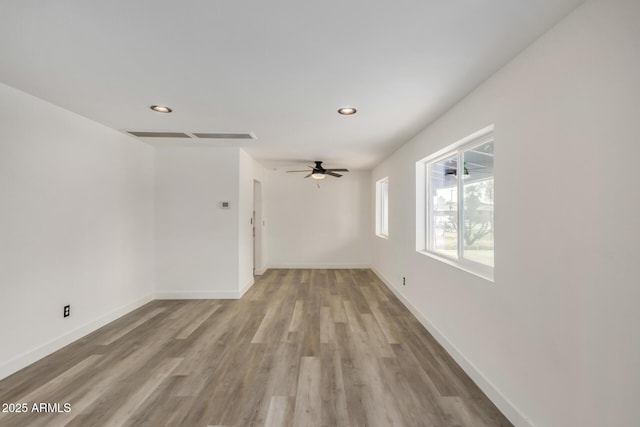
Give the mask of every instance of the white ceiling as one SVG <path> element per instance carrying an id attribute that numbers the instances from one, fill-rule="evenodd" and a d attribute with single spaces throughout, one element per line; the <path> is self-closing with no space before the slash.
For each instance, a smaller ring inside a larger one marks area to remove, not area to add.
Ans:
<path id="1" fill-rule="evenodd" d="M 371 168 L 451 106 L 579 4 L 583 0 L 377 0 L 314 1 L 296 0 L 169 0 L 56 0 L 0 0 L 0 81 L 121 131 L 253 132 L 258 139 L 218 141 L 174 139 L 154 140 L 153 144 L 209 145 L 240 145 L 267 166 L 287 167 L 304 160 L 325 160 L 325 167 Z M 175 109 L 172 114 L 153 113 L 148 106 L 161 103 Z M 340 106 L 356 106 L 356 116 L 339 116 L 336 111 Z"/>

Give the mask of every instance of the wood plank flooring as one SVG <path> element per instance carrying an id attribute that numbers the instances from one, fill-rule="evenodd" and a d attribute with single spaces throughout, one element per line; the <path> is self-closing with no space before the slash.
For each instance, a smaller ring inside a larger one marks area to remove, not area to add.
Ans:
<path id="1" fill-rule="evenodd" d="M 191 427 L 224 426 L 382 426 L 478 426 L 512 426 L 424 328 L 370 270 L 268 270 L 241 300 L 154 301 L 127 315 L 0 382 L 0 403 L 28 403 L 28 413 L 0 413 L 0 426 L 181 426 Z M 33 403 L 59 403 L 55 413 L 32 412 Z M 64 412 L 64 403 L 70 404 L 70 412 Z"/>

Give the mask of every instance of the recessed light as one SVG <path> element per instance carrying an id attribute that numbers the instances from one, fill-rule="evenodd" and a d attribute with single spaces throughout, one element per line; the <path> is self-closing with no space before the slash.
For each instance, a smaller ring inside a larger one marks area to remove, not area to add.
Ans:
<path id="1" fill-rule="evenodd" d="M 156 112 L 163 113 L 171 113 L 172 111 L 172 109 L 166 106 L 158 105 L 153 105 L 149 108 Z"/>
<path id="2" fill-rule="evenodd" d="M 339 114 L 344 115 L 352 115 L 356 113 L 357 112 L 356 108 L 350 107 L 343 107 L 337 110 Z"/>

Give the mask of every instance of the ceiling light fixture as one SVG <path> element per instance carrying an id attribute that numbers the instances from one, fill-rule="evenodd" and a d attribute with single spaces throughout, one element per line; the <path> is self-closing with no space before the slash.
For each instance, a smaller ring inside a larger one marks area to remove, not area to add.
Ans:
<path id="1" fill-rule="evenodd" d="M 456 176 L 457 176 L 457 169 L 455 168 L 448 168 L 450 169 L 445 169 L 445 175 Z M 464 162 L 463 175 L 463 179 L 466 179 L 470 174 L 469 170 L 466 166 L 466 162 Z M 447 162 L 451 164 L 451 161 Z"/>
<path id="2" fill-rule="evenodd" d="M 158 105 L 153 105 L 149 108 L 156 112 L 163 113 L 171 113 L 172 111 L 172 109 L 166 106 Z"/>
<path id="3" fill-rule="evenodd" d="M 327 176 L 323 173 L 319 173 L 319 172 L 317 173 L 312 173 L 311 176 L 314 179 L 320 180 L 325 178 Z"/>
<path id="4" fill-rule="evenodd" d="M 352 115 L 356 113 L 357 112 L 356 108 L 352 107 L 342 107 L 337 110 L 339 114 L 344 115 Z"/>

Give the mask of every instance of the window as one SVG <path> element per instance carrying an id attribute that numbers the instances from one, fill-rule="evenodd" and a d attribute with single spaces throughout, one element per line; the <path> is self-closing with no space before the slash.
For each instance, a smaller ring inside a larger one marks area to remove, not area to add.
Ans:
<path id="1" fill-rule="evenodd" d="M 493 281 L 494 253 L 494 149 L 493 126 L 490 126 L 416 163 L 417 179 L 417 251 L 431 256 Z"/>
<path id="2" fill-rule="evenodd" d="M 376 182 L 376 233 L 379 237 L 388 238 L 388 187 L 389 181 L 387 177 Z"/>

